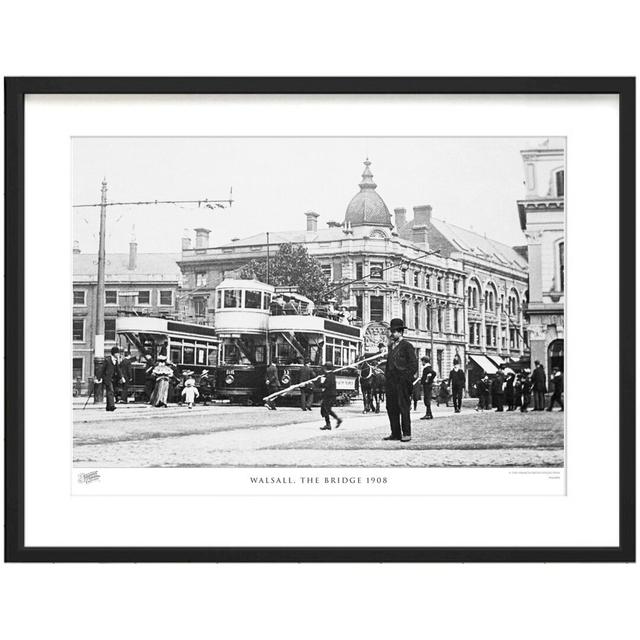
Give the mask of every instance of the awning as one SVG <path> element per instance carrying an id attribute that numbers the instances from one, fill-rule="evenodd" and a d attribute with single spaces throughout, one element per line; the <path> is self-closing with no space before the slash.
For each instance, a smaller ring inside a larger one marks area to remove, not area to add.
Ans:
<path id="1" fill-rule="evenodd" d="M 497 365 L 505 364 L 506 366 L 506 362 L 504 359 L 497 355 L 491 354 L 488 358 Z"/>
<path id="2" fill-rule="evenodd" d="M 497 367 L 486 357 L 482 355 L 475 355 L 469 354 L 469 358 L 472 360 L 482 369 L 488 374 L 493 374 L 497 371 Z"/>

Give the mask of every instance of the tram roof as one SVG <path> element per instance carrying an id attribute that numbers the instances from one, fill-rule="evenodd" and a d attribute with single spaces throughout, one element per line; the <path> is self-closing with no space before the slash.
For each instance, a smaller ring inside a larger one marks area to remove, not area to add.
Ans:
<path id="1" fill-rule="evenodd" d="M 275 289 L 272 285 L 253 279 L 233 279 L 227 278 L 222 281 L 215 289 L 244 289 L 265 291 L 273 293 Z"/>

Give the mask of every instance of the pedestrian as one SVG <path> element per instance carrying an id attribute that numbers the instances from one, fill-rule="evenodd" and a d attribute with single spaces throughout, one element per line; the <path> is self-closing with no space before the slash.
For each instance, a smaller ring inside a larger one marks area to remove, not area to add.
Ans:
<path id="1" fill-rule="evenodd" d="M 547 391 L 546 380 L 546 376 L 543 365 L 537 359 L 534 363 L 535 367 L 531 375 L 531 379 L 534 403 L 534 411 L 540 411 L 544 410 L 545 402 L 545 394 Z"/>
<path id="2" fill-rule="evenodd" d="M 182 373 L 184 373 L 185 377 L 184 386 L 181 393 L 185 400 L 189 409 L 192 409 L 196 398 L 199 397 L 200 393 L 196 387 L 195 382 L 192 371 L 186 371 Z"/>
<path id="3" fill-rule="evenodd" d="M 490 384 L 488 376 L 485 372 L 476 384 L 476 390 L 478 398 L 478 404 L 475 411 L 483 411 L 489 409 Z"/>
<path id="4" fill-rule="evenodd" d="M 515 407 L 514 402 L 514 392 L 515 374 L 511 371 L 506 372 L 505 385 L 505 394 L 504 392 L 505 399 L 505 403 L 507 406 L 507 411 L 513 411 Z"/>
<path id="5" fill-rule="evenodd" d="M 207 369 L 204 369 L 200 375 L 199 384 L 199 393 L 202 398 L 204 406 L 207 406 L 208 401 L 212 400 L 213 392 L 213 380 L 209 377 L 209 373 Z"/>
<path id="6" fill-rule="evenodd" d="M 152 396 L 155 385 L 155 379 L 153 375 L 154 364 L 151 354 L 144 355 L 145 371 L 145 397 L 147 403 L 151 403 Z"/>
<path id="7" fill-rule="evenodd" d="M 504 364 L 500 364 L 499 368 L 494 377 L 492 385 L 492 394 L 493 402 L 497 412 L 504 412 L 505 386 L 505 381 Z"/>
<path id="8" fill-rule="evenodd" d="M 383 439 L 388 440 L 399 440 L 403 442 L 411 441 L 411 420 L 410 416 L 412 383 L 418 367 L 414 346 L 404 338 L 405 327 L 402 319 L 396 317 L 390 321 L 389 332 L 389 347 L 385 371 L 385 384 L 386 406 L 390 424 L 391 434 Z"/>
<path id="9" fill-rule="evenodd" d="M 460 413 L 462 398 L 466 380 L 465 373 L 460 367 L 459 363 L 455 362 L 449 376 L 449 381 L 452 393 L 453 403 L 455 413 Z"/>
<path id="10" fill-rule="evenodd" d="M 532 385 L 531 380 L 528 369 L 524 369 L 522 376 L 522 403 L 520 409 L 521 412 L 527 412 L 531 401 L 531 393 Z"/>
<path id="11" fill-rule="evenodd" d="M 414 412 L 417 409 L 418 403 L 421 398 L 421 380 L 417 372 L 415 378 L 412 384 L 412 394 L 413 408 Z"/>
<path id="12" fill-rule="evenodd" d="M 128 403 L 129 389 L 132 382 L 132 376 L 131 355 L 128 350 L 120 363 L 120 370 L 123 381 L 120 390 L 120 402 L 126 404 Z"/>
<path id="13" fill-rule="evenodd" d="M 267 396 L 275 393 L 280 390 L 280 386 L 277 368 L 275 364 L 272 361 L 267 367 L 265 372 L 266 380 Z M 266 407 L 271 410 L 276 410 L 277 408 L 275 404 L 276 399 L 274 398 L 265 402 Z"/>
<path id="14" fill-rule="evenodd" d="M 324 373 L 322 384 L 321 415 L 325 420 L 325 424 L 320 430 L 332 430 L 330 416 L 336 420 L 335 428 L 339 428 L 343 420 L 337 416 L 333 410 L 337 394 L 335 373 L 333 371 L 333 364 L 327 361 L 323 367 Z"/>
<path id="15" fill-rule="evenodd" d="M 560 410 L 564 411 L 562 396 L 563 390 L 563 375 L 558 367 L 554 367 L 551 381 L 554 386 L 554 388 L 547 411 L 552 411 L 553 407 L 556 402 L 560 405 Z"/>
<path id="16" fill-rule="evenodd" d="M 106 391 L 106 411 L 116 411 L 114 385 L 122 384 L 123 378 L 120 369 L 120 365 L 118 359 L 118 355 L 120 351 L 117 346 L 113 346 L 110 351 L 110 355 L 105 358 L 98 377 L 95 382 L 98 384 L 103 383 Z"/>
<path id="17" fill-rule="evenodd" d="M 313 383 L 308 383 L 310 384 L 300 387 L 300 404 L 302 411 L 312 411 L 313 393 Z M 314 377 L 308 357 L 302 360 L 302 366 L 300 370 L 299 381 L 300 383 L 308 381 Z"/>
<path id="18" fill-rule="evenodd" d="M 423 388 L 424 402 L 426 411 L 424 416 L 420 418 L 422 420 L 433 419 L 431 405 L 433 389 L 433 383 L 436 375 L 430 363 L 430 360 L 426 357 L 422 358 L 423 367 L 421 379 L 421 383 Z"/>
<path id="19" fill-rule="evenodd" d="M 522 396 L 523 392 L 522 383 L 522 372 L 516 375 L 514 383 L 514 397 L 513 402 L 514 410 L 520 409 L 522 404 Z"/>
<path id="20" fill-rule="evenodd" d="M 437 406 L 439 407 L 441 403 L 448 407 L 449 397 L 450 397 L 448 385 L 447 381 L 443 379 L 439 384 L 439 388 L 437 400 Z"/>
<path id="21" fill-rule="evenodd" d="M 151 404 L 156 407 L 167 407 L 168 401 L 168 396 L 170 388 L 170 380 L 174 377 L 172 368 L 167 364 L 165 355 L 159 355 L 157 363 L 153 369 L 152 373 L 155 380 L 155 384 L 151 399 Z"/>

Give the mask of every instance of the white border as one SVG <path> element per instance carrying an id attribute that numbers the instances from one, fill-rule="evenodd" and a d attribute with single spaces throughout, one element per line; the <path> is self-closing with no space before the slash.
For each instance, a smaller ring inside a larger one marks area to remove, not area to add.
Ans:
<path id="1" fill-rule="evenodd" d="M 77 135 L 492 135 L 567 135 L 570 152 L 571 244 L 567 253 L 567 273 L 581 275 L 571 280 L 571 301 L 566 318 L 591 319 L 593 290 L 608 292 L 608 341 L 617 345 L 617 299 L 618 191 L 617 98 L 610 96 L 345 96 L 224 96 L 127 97 L 115 96 L 28 96 L 26 100 L 26 260 L 25 335 L 38 336 L 39 310 L 60 308 L 58 287 L 42 287 L 42 257 L 47 255 L 46 272 L 50 281 L 68 286 L 71 307 L 70 192 L 70 137 Z M 570 419 L 569 481 L 567 497 L 434 497 L 254 498 L 186 497 L 74 498 L 69 493 L 68 423 L 58 399 L 68 393 L 67 379 L 52 380 L 35 403 L 27 402 L 25 414 L 25 543 L 30 545 L 209 545 L 324 545 L 565 546 L 618 545 L 618 454 L 617 407 L 570 401 L 584 396 L 594 364 L 591 349 L 597 335 L 591 322 L 572 323 L 571 374 L 566 385 Z M 25 351 L 25 380 L 33 379 L 41 357 L 42 341 L 28 339 Z M 51 318 L 52 335 L 68 337 L 70 315 L 60 313 Z M 608 354 L 607 373 L 611 388 L 616 388 L 618 372 L 617 353 Z M 593 260 L 593 248 L 598 250 L 599 261 Z"/>

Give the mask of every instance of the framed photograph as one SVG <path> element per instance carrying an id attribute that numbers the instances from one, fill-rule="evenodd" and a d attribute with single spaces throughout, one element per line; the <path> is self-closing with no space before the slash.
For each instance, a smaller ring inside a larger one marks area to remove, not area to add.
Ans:
<path id="1" fill-rule="evenodd" d="M 633 562 L 635 553 L 635 78 L 6 78 L 5 83 L 6 249 L 6 520 L 5 557 L 8 561 L 193 562 Z"/>

